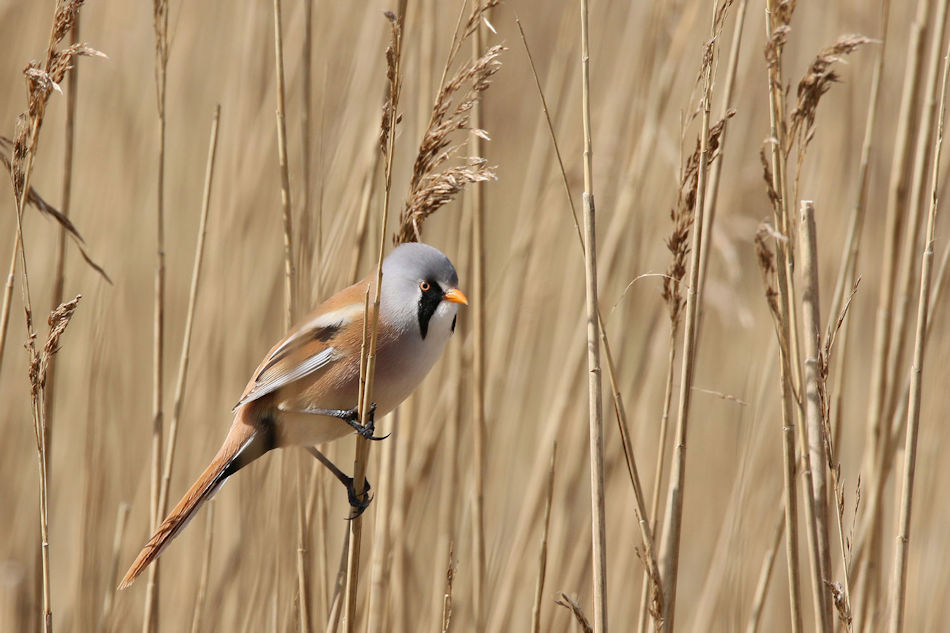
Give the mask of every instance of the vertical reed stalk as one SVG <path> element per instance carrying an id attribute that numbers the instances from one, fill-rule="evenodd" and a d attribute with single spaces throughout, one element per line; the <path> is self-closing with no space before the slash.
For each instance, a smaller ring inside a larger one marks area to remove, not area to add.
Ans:
<path id="1" fill-rule="evenodd" d="M 276 112 L 278 147 L 281 181 L 281 198 L 283 225 L 284 253 L 284 264 L 285 314 L 284 331 L 290 331 L 296 313 L 295 298 L 296 273 L 293 252 L 292 206 L 291 201 L 285 111 L 285 91 L 281 4 L 281 0 L 274 0 L 273 5 L 274 14 L 276 97 Z"/>
<path id="2" fill-rule="evenodd" d="M 541 615 L 541 605 L 544 589 L 547 564 L 548 539 L 554 484 L 557 447 L 556 442 L 552 448 L 551 460 L 548 480 L 543 522 L 542 535 L 539 554 L 538 574 L 536 583 L 536 587 L 532 609 L 531 633 L 540 633 Z"/>
<path id="3" fill-rule="evenodd" d="M 939 171 L 946 110 L 948 77 L 950 77 L 950 44 L 945 55 L 940 102 L 940 111 L 936 135 L 932 173 L 932 182 L 924 251 L 921 257 L 921 271 L 917 318 L 905 441 L 905 455 L 892 580 L 889 599 L 890 616 L 889 633 L 899 633 L 902 629 L 905 603 L 907 566 L 910 534 L 910 525 L 916 467 L 917 446 L 919 433 L 924 355 L 926 350 L 925 334 L 927 330 L 935 235 L 935 226 L 940 178 Z"/>
<path id="4" fill-rule="evenodd" d="M 775 228 L 784 236 L 785 240 L 775 240 L 780 259 L 775 271 L 779 289 L 779 308 L 775 318 L 780 351 L 780 374 L 782 393 L 783 444 L 786 548 L 789 581 L 791 624 L 793 633 L 802 631 L 802 609 L 798 555 L 798 542 L 795 443 L 795 402 L 798 393 L 795 367 L 799 366 L 797 351 L 789 342 L 795 321 L 789 309 L 794 305 L 790 292 L 790 268 L 791 236 L 788 230 L 787 211 L 787 184 L 785 159 L 786 137 L 782 69 L 782 45 L 776 45 L 768 65 L 771 153 L 771 189 L 776 198 L 773 205 Z M 766 0 L 766 34 L 768 41 L 772 42 L 781 23 L 776 16 L 775 0 Z"/>
<path id="5" fill-rule="evenodd" d="M 168 430 L 168 434 L 159 499 L 160 516 L 164 516 L 167 511 L 168 497 L 175 453 L 178 428 L 181 415 L 190 360 L 190 346 L 201 274 L 214 170 L 221 105 L 217 105 L 212 120 L 200 216 L 185 324 L 174 396 L 172 416 Z"/>
<path id="6" fill-rule="evenodd" d="M 209 580 L 214 530 L 214 505 L 213 500 L 208 503 L 202 563 L 198 587 L 196 594 L 192 617 L 190 633 L 199 633 L 205 605 Z"/>
<path id="7" fill-rule="evenodd" d="M 484 404 L 485 396 L 485 297 L 484 286 L 485 266 L 484 243 L 484 204 L 481 184 L 476 182 L 470 189 L 470 201 L 472 212 L 472 286 L 473 290 L 472 309 L 472 386 L 473 468 L 474 494 L 472 511 L 473 565 L 473 606 L 475 618 L 475 633 L 484 632 L 487 594 L 485 583 L 485 566 L 484 497 L 486 425 Z M 480 59 L 484 52 L 484 41 L 483 28 L 480 22 L 475 28 L 472 38 L 473 59 Z M 471 124 L 474 129 L 483 129 L 480 99 L 472 108 Z M 470 138 L 472 156 L 482 156 L 482 138 L 474 133 Z M 480 11 L 477 5 L 475 11 Z"/>
<path id="8" fill-rule="evenodd" d="M 66 94 L 66 100 L 62 190 L 60 211 L 64 218 L 69 218 L 71 206 L 73 162 L 75 135 L 75 120 L 78 90 L 78 64 L 74 64 L 68 71 L 68 90 Z M 67 234 L 65 227 L 61 227 L 57 233 L 56 253 L 54 267 L 54 282 L 50 307 L 51 312 L 63 302 L 64 288 L 65 250 Z M 56 371 L 55 357 L 52 357 L 48 372 L 44 416 L 50 428 L 53 418 L 53 412 Z M 78 44 L 80 24 L 78 12 L 69 35 L 72 46 Z M 50 452 L 52 434 L 48 432 L 46 451 Z"/>
<path id="9" fill-rule="evenodd" d="M 387 14 L 392 26 L 392 40 L 389 73 L 390 87 L 387 110 L 387 124 L 384 196 L 381 212 L 376 272 L 372 313 L 367 307 L 364 313 L 363 349 L 361 353 L 361 380 L 359 398 L 359 408 L 363 426 L 368 423 L 372 397 L 375 366 L 382 273 L 382 265 L 385 248 L 391 191 L 398 104 L 401 80 L 400 70 L 402 35 L 405 13 L 404 7 L 399 16 Z M 350 520 L 345 597 L 345 633 L 354 633 L 356 625 L 355 621 L 362 526 L 362 518 L 354 513 Z M 354 464 L 354 490 L 357 497 L 364 495 L 365 473 L 370 440 L 357 436 Z M 369 299 L 369 288 L 366 297 L 367 303 Z"/>
<path id="10" fill-rule="evenodd" d="M 697 293 L 701 283 L 700 271 L 703 246 L 703 228 L 708 172 L 708 152 L 710 117 L 710 103 L 715 39 L 716 9 L 714 4 L 711 38 L 704 53 L 702 68 L 703 88 L 699 159 L 689 269 L 689 284 L 687 288 L 685 323 L 679 397 L 679 408 L 676 421 L 674 446 L 668 491 L 660 558 L 660 576 L 663 581 L 663 629 L 670 632 L 674 631 L 674 622 L 686 465 L 687 434 L 697 342 L 699 297 Z"/>
<path id="11" fill-rule="evenodd" d="M 580 0 L 581 15 L 582 77 L 582 109 L 584 140 L 584 192 L 583 196 L 585 241 L 585 271 L 587 326 L 590 448 L 590 475 L 591 479 L 594 628 L 594 633 L 607 633 L 606 547 L 603 424 L 599 335 L 597 285 L 595 213 L 593 186 L 590 100 L 589 11 L 588 0 Z"/>
<path id="12" fill-rule="evenodd" d="M 745 629 L 746 633 L 758 633 L 762 614 L 774 565 L 780 545 L 785 526 L 785 512 L 782 508 L 774 529 L 771 545 L 763 561 L 753 596 L 751 609 L 748 623 Z"/>
<path id="13" fill-rule="evenodd" d="M 157 162 L 156 247 L 156 264 L 154 282 L 152 413 L 151 478 L 150 499 L 150 528 L 154 533 L 162 519 L 160 504 L 164 415 L 163 406 L 164 386 L 165 292 L 165 220 L 164 205 L 166 126 L 166 98 L 168 47 L 168 0 L 153 0 L 153 24 L 155 35 L 155 70 L 158 134 Z M 143 633 L 151 633 L 159 629 L 159 611 L 158 607 L 160 562 L 156 560 L 149 568 L 142 628 Z"/>
<path id="14" fill-rule="evenodd" d="M 913 150 L 914 126 L 920 89 L 921 72 L 927 37 L 931 0 L 918 0 L 916 16 L 910 27 L 907 57 L 894 148 L 888 187 L 885 232 L 881 264 L 881 276 L 872 352 L 864 461 L 870 487 L 862 529 L 856 542 L 856 560 L 868 547 L 876 553 L 880 548 L 880 531 L 883 515 L 880 505 L 884 482 L 881 474 L 883 454 L 881 422 L 885 406 L 888 353 L 890 344 L 892 315 L 891 311 L 898 261 L 897 256 L 903 223 L 902 210 L 906 207 L 908 168 Z M 877 573 L 864 573 L 858 588 L 863 610 L 871 606 L 875 585 L 873 579 Z M 871 555 L 867 564 L 872 566 L 879 556 Z"/>
<path id="15" fill-rule="evenodd" d="M 885 423 L 894 410 L 901 383 L 897 378 L 898 372 L 902 371 L 906 358 L 906 342 L 909 328 L 904 327 L 910 316 L 912 286 L 915 279 L 916 267 L 915 262 L 926 203 L 925 184 L 930 156 L 930 148 L 937 106 L 941 60 L 940 55 L 944 38 L 949 1 L 938 2 L 934 22 L 936 27 L 931 41 L 930 62 L 924 88 L 925 92 L 921 104 L 921 121 L 918 128 L 916 149 L 910 190 L 908 194 L 909 216 L 908 228 L 905 233 L 905 240 L 900 277 L 896 290 L 895 305 L 895 318 L 888 365 L 889 372 L 887 397 L 885 401 Z"/>

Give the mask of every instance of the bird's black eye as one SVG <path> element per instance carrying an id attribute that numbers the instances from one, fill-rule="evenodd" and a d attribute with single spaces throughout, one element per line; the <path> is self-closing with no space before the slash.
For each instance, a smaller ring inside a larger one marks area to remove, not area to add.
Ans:
<path id="1" fill-rule="evenodd" d="M 428 292 L 431 288 L 431 284 L 427 281 L 421 281 L 419 285 L 420 289 L 424 292 Z"/>

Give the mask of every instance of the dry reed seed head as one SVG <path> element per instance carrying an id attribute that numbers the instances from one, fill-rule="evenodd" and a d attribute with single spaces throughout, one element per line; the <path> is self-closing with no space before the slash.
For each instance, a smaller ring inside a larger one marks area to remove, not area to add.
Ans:
<path id="1" fill-rule="evenodd" d="M 475 31 L 485 14 L 490 10 L 499 4 L 499 0 L 488 0 L 483 3 L 479 0 L 476 0 L 472 12 L 467 19 L 461 40 L 465 40 Z"/>
<path id="2" fill-rule="evenodd" d="M 562 592 L 559 599 L 555 599 L 555 604 L 569 609 L 572 613 L 577 623 L 580 627 L 583 633 L 593 633 L 593 629 L 580 606 L 566 594 Z"/>
<path id="3" fill-rule="evenodd" d="M 797 5 L 797 0 L 781 0 L 774 8 L 772 17 L 773 21 L 773 24 L 786 26 L 790 24 L 794 12 Z"/>
<path id="4" fill-rule="evenodd" d="M 469 157 L 464 165 L 453 166 L 437 171 L 444 164 L 458 154 L 464 143 L 453 136 L 456 131 L 465 130 L 488 141 L 488 134 L 483 130 L 470 128 L 471 112 L 481 95 L 491 84 L 491 77 L 502 67 L 498 57 L 505 48 L 496 44 L 482 56 L 462 67 L 440 90 L 435 102 L 429 124 L 421 142 L 413 168 L 407 200 L 400 216 L 399 228 L 393 238 L 395 244 L 420 240 L 422 222 L 440 207 L 453 199 L 467 184 L 495 179 L 495 166 L 489 166 L 483 157 Z"/>
<path id="5" fill-rule="evenodd" d="M 397 74 L 398 59 L 401 46 L 401 26 L 395 14 L 387 10 L 384 14 L 390 23 L 392 39 L 385 52 L 387 68 L 387 78 L 389 89 L 383 108 L 382 120 L 380 126 L 379 147 L 381 152 L 385 155 L 387 151 L 387 146 L 392 127 L 401 121 L 401 115 L 397 114 L 393 123 L 393 112 L 394 104 L 398 102 L 399 84 Z"/>
<path id="6" fill-rule="evenodd" d="M 497 45 L 492 47 L 481 57 L 460 68 L 452 78 L 438 93 L 429 124 L 419 148 L 413 170 L 410 186 L 410 190 L 416 188 L 423 178 L 447 159 L 451 153 L 446 151 L 453 142 L 451 134 L 456 131 L 469 128 L 471 110 L 480 98 L 480 94 L 490 86 L 492 77 L 502 66 L 498 58 L 504 47 Z M 454 109 L 450 109 L 458 92 L 458 98 Z M 468 90 L 462 91 L 462 87 L 468 83 Z"/>
<path id="7" fill-rule="evenodd" d="M 766 184 L 766 190 L 769 201 L 775 213 L 779 213 L 781 199 L 774 186 L 773 175 L 770 162 L 766 155 L 764 144 L 760 151 L 760 160 L 763 170 L 763 178 Z M 768 139 L 765 143 L 777 143 L 777 139 Z"/>
<path id="8" fill-rule="evenodd" d="M 838 81 L 839 75 L 831 68 L 834 63 L 843 61 L 840 56 L 850 54 L 860 47 L 873 41 L 872 39 L 861 35 L 850 34 L 840 36 L 833 44 L 819 52 L 808 71 L 799 82 L 797 89 L 798 101 L 790 116 L 790 132 L 799 139 L 800 152 L 809 143 L 814 134 L 814 126 L 818 103 L 823 95 L 830 89 L 831 84 Z"/>
<path id="9" fill-rule="evenodd" d="M 422 223 L 443 205 L 451 201 L 467 184 L 494 180 L 496 167 L 487 165 L 485 158 L 473 157 L 468 159 L 467 165 L 448 168 L 438 173 L 426 175 L 416 189 L 411 192 L 400 219 L 400 227 L 394 238 L 394 245 L 420 240 Z"/>
<path id="10" fill-rule="evenodd" d="M 671 209 L 670 214 L 673 226 L 670 236 L 666 241 L 667 248 L 672 253 L 673 258 L 662 283 L 662 297 L 669 307 L 670 319 L 674 324 L 678 324 L 683 305 L 683 299 L 679 289 L 680 283 L 686 271 L 686 261 L 689 250 L 689 230 L 693 223 L 698 181 L 698 174 L 700 162 L 701 139 L 697 139 L 694 151 L 687 159 L 683 172 L 675 206 Z M 720 139 L 727 120 L 736 114 L 732 108 L 724 117 L 709 129 L 707 141 L 708 167 L 719 155 Z"/>
<path id="11" fill-rule="evenodd" d="M 52 40 L 55 45 L 61 42 L 72 29 L 75 23 L 79 8 L 84 4 L 84 0 L 60 0 L 57 4 L 54 16 L 53 27 Z"/>
<path id="12" fill-rule="evenodd" d="M 774 29 L 766 45 L 764 54 L 770 70 L 777 68 L 781 58 L 781 54 L 786 43 L 790 27 L 783 25 Z"/>

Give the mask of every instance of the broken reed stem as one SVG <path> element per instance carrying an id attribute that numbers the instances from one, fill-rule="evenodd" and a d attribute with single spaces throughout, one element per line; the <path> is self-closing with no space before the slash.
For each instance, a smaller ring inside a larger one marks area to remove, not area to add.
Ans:
<path id="1" fill-rule="evenodd" d="M 600 362 L 597 283 L 595 213 L 593 187 L 590 101 L 589 16 L 588 0 L 580 0 L 581 17 L 582 69 L 582 111 L 584 142 L 584 189 L 583 198 L 585 241 L 585 271 L 587 331 L 589 408 L 591 500 L 592 504 L 592 553 L 594 633 L 607 633 L 606 545 L 603 425 L 601 371 Z"/>
<path id="2" fill-rule="evenodd" d="M 481 184 L 475 181 L 470 188 L 470 201 L 472 213 L 472 311 L 472 402 L 474 494 L 472 511 L 473 567 L 473 607 L 475 619 L 475 633 L 483 633 L 485 626 L 487 595 L 485 584 L 485 569 L 486 565 L 484 511 L 486 421 L 485 416 L 485 308 L 484 203 Z M 473 59 L 480 59 L 484 53 L 484 40 L 483 27 L 480 20 L 472 35 L 472 49 Z M 483 130 L 481 98 L 472 105 L 471 124 L 475 130 Z M 482 138 L 473 133 L 470 138 L 472 156 L 482 157 Z"/>
<path id="3" fill-rule="evenodd" d="M 198 232 L 181 350 L 173 403 L 172 416 L 168 430 L 167 444 L 163 466 L 163 473 L 159 497 L 159 515 L 164 516 L 167 511 L 168 498 L 175 453 L 178 428 L 181 414 L 190 359 L 190 346 L 202 267 L 204 247 L 207 229 L 217 143 L 218 128 L 220 117 L 220 105 L 217 105 L 212 120 Z"/>
<path id="4" fill-rule="evenodd" d="M 372 398 L 378 330 L 378 319 L 381 295 L 382 269 L 391 194 L 393 163 L 399 94 L 401 86 L 400 64 L 401 60 L 402 27 L 405 14 L 404 4 L 398 17 L 388 12 L 392 30 L 392 52 L 389 71 L 390 89 L 388 100 L 388 134 L 386 140 L 386 150 L 384 196 L 381 213 L 373 307 L 371 314 L 368 308 L 369 286 L 366 295 L 367 304 L 364 313 L 363 347 L 366 352 L 361 351 L 361 378 L 359 396 L 359 407 L 361 422 L 364 426 L 368 423 Z M 355 633 L 355 623 L 362 522 L 362 517 L 355 514 L 355 509 L 351 509 L 345 597 L 345 633 Z M 357 436 L 354 464 L 354 491 L 358 498 L 364 494 L 365 472 L 370 440 Z"/>
<path id="5" fill-rule="evenodd" d="M 165 231 L 164 198 L 166 132 L 166 96 L 168 49 L 168 0 L 153 0 L 153 24 L 155 36 L 155 69 L 158 139 L 156 174 L 157 180 L 156 221 L 156 264 L 154 276 L 154 303 L 153 326 L 151 486 L 150 491 L 150 531 L 154 532 L 162 519 L 160 508 L 164 412 L 163 407 L 164 388 L 165 290 Z M 151 633 L 159 629 L 159 616 L 158 609 L 160 561 L 156 561 L 149 567 L 142 627 L 143 633 Z"/>
<path id="6" fill-rule="evenodd" d="M 281 180 L 281 196 L 284 249 L 285 331 L 289 331 L 296 313 L 295 298 L 295 265 L 293 257 L 293 248 L 292 211 L 289 174 L 285 112 L 285 92 L 281 8 L 281 0 L 273 0 L 275 39 L 276 111 L 278 150 Z"/>
<path id="7" fill-rule="evenodd" d="M 199 633 L 207 595 L 207 591 L 210 573 L 210 567 L 214 532 L 213 523 L 215 506 L 212 499 L 208 504 L 207 512 L 205 538 L 204 542 L 202 564 L 192 617 L 191 633 Z"/>
<path id="8" fill-rule="evenodd" d="M 801 450 L 808 452 L 806 479 L 810 476 L 811 484 L 805 493 L 811 495 L 815 521 L 818 553 L 820 558 L 821 581 L 820 592 L 826 596 L 825 583 L 831 579 L 831 562 L 827 494 L 827 465 L 824 417 L 819 384 L 821 380 L 820 349 L 822 334 L 819 299 L 819 281 L 817 239 L 814 202 L 803 199 L 801 203 L 800 242 L 802 250 L 802 277 L 803 281 L 802 304 L 802 324 L 804 335 L 805 367 L 805 402 L 808 445 Z M 825 622 L 825 630 L 832 629 L 831 610 L 826 608 L 822 611 Z"/>
<path id="9" fill-rule="evenodd" d="M 541 615 L 541 605 L 544 588 L 547 564 L 548 539 L 553 493 L 555 473 L 557 446 L 556 441 L 552 447 L 551 460 L 549 472 L 543 522 L 542 535 L 539 553 L 538 573 L 536 583 L 536 587 L 532 609 L 531 633 L 540 633 Z"/>
<path id="10" fill-rule="evenodd" d="M 663 629 L 670 632 L 674 631 L 674 621 L 686 464 L 687 432 L 691 399 L 698 326 L 700 273 L 701 254 L 703 249 L 703 228 L 708 172 L 708 155 L 713 54 L 715 44 L 714 38 L 706 45 L 710 48 L 703 58 L 703 81 L 702 114 L 699 157 L 689 270 L 690 277 L 687 289 L 685 323 L 679 397 L 679 406 L 675 430 L 675 439 L 670 476 L 660 558 L 660 576 L 663 580 Z M 714 4 L 712 33 L 714 37 L 716 8 Z"/>
<path id="11" fill-rule="evenodd" d="M 934 151 L 930 200 L 924 249 L 921 258 L 921 271 L 917 318 L 905 441 L 905 454 L 892 579 L 889 600 L 890 614 L 889 633 L 899 633 L 902 629 L 906 590 L 906 581 L 914 482 L 915 481 L 917 448 L 920 423 L 920 416 L 924 354 L 926 350 L 926 335 L 934 252 L 934 241 L 939 181 L 939 172 L 946 108 L 948 78 L 950 74 L 950 44 L 945 55 L 940 102 L 940 109 Z"/>

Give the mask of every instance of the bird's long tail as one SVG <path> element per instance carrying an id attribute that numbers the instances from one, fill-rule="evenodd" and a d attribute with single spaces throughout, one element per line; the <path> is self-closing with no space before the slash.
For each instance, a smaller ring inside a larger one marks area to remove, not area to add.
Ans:
<path id="1" fill-rule="evenodd" d="M 275 446 L 273 424 L 253 420 L 246 409 L 240 409 L 225 440 L 214 459 L 165 519 L 140 552 L 117 588 L 126 589 L 163 551 L 188 523 L 203 504 L 210 500 L 227 478 Z"/>

